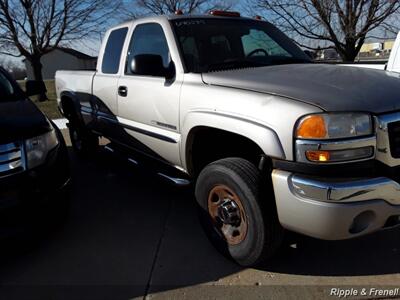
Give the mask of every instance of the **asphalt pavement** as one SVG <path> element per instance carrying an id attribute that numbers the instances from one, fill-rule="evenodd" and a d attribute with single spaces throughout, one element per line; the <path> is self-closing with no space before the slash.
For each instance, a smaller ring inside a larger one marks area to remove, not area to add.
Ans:
<path id="1" fill-rule="evenodd" d="M 199 224 L 192 189 L 174 187 L 164 180 L 141 169 L 119 163 L 103 151 L 91 158 L 83 160 L 75 157 L 70 147 L 73 182 L 71 211 L 64 225 L 37 237 L 15 241 L 2 241 L 0 251 L 0 299 L 132 299 L 136 298 L 159 299 L 169 298 L 204 299 L 226 298 L 301 299 L 329 298 L 331 288 L 345 287 L 350 288 L 393 286 L 400 285 L 400 230 L 396 228 L 354 240 L 337 242 L 327 242 L 295 235 L 272 262 L 261 269 L 243 269 L 219 254 L 208 241 Z"/>

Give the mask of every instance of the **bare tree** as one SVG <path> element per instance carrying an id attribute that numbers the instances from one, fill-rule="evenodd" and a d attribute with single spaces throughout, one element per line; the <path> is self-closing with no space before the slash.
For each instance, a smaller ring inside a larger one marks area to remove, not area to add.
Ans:
<path id="1" fill-rule="evenodd" d="M 310 49 L 316 50 L 318 47 L 323 48 L 335 48 L 344 61 L 354 61 L 362 46 L 370 34 L 384 28 L 386 32 L 395 31 L 392 26 L 395 25 L 387 20 L 396 15 L 400 12 L 400 0 L 295 0 L 250 0 L 255 8 L 263 10 L 268 14 L 268 18 L 287 33 L 291 34 L 295 41 L 300 45 Z M 319 41 L 317 44 L 310 41 Z M 314 47 L 309 45 L 314 43 Z M 307 39 L 308 43 L 304 42 Z"/>
<path id="2" fill-rule="evenodd" d="M 135 4 L 134 11 L 133 15 L 136 16 L 142 14 L 157 14 L 155 15 L 169 14 L 173 13 L 181 9 L 184 13 L 191 14 L 197 12 L 203 12 L 215 9 L 230 9 L 235 1 L 229 0 L 137 0 Z"/>
<path id="3" fill-rule="evenodd" d="M 31 64 L 33 71 L 35 80 L 43 81 L 42 70 L 41 57 L 59 47 L 61 43 L 69 42 L 86 38 L 104 28 L 105 23 L 112 18 L 114 14 L 121 4 L 121 0 L 113 0 L 112 2 L 105 0 L 0 0 L 0 54 L 4 54 L 16 57 L 24 57 Z M 41 95 L 40 100 L 46 99 L 46 95 Z"/>

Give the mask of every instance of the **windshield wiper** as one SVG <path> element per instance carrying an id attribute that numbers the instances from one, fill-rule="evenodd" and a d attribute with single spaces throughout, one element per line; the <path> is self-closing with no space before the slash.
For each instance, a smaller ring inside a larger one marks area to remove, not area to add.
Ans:
<path id="1" fill-rule="evenodd" d="M 248 60 L 227 60 L 227 61 L 216 63 L 209 64 L 207 67 L 207 71 L 213 71 L 231 69 L 239 68 L 258 67 L 266 66 L 267 64 L 262 63 Z"/>

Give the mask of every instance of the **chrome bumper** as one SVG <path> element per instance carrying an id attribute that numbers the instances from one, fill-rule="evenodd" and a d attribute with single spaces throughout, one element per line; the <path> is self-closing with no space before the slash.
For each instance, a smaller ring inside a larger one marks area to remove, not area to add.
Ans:
<path id="1" fill-rule="evenodd" d="M 338 181 L 299 175 L 284 171 L 274 170 L 272 176 L 279 219 L 283 227 L 310 236 L 322 239 L 332 240 L 347 239 L 373 232 L 388 226 L 400 224 L 400 184 L 390 179 L 383 177 L 367 179 L 353 179 Z"/>

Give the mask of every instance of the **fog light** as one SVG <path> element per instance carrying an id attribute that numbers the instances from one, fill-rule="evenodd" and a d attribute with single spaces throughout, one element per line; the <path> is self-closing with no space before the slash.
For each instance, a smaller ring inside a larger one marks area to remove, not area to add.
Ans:
<path id="1" fill-rule="evenodd" d="M 306 151 L 306 156 L 308 160 L 312 161 L 321 162 L 325 162 L 330 161 L 330 152 L 328 151 Z"/>

